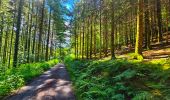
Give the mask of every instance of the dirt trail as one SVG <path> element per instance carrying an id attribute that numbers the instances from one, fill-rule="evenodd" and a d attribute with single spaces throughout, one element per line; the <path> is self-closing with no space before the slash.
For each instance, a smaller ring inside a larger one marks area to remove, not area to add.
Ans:
<path id="1" fill-rule="evenodd" d="M 64 65 L 62 64 L 58 64 L 53 68 L 34 80 L 33 81 L 32 83 L 28 84 L 28 85 L 23 87 L 19 90 L 18 90 L 16 94 L 7 98 L 7 100 L 75 100 L 75 97 L 71 87 L 71 82 L 69 78 L 69 76 Z"/>

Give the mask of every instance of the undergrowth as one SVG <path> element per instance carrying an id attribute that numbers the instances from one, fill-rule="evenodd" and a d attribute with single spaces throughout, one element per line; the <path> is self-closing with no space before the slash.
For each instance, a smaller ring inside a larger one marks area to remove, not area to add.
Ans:
<path id="1" fill-rule="evenodd" d="M 54 59 L 56 60 L 52 60 L 47 62 L 36 63 L 28 64 L 24 64 L 16 68 L 13 68 L 9 69 L 2 73 L 1 71 L 0 76 L 0 98 L 2 98 L 15 90 L 23 86 L 24 85 L 33 78 L 41 74 L 45 71 L 49 69 L 49 68 L 54 66 L 54 65 L 58 63 L 58 60 Z"/>
<path id="2" fill-rule="evenodd" d="M 169 67 L 170 65 L 168 61 L 162 63 L 160 62 L 156 63 L 148 62 L 147 63 L 134 61 L 123 60 L 119 59 L 119 60 L 97 61 L 88 61 L 84 60 L 80 61 L 78 60 L 73 61 L 73 56 L 66 58 L 65 62 L 68 70 L 72 79 L 77 98 L 79 100 L 169 100 L 170 98 L 170 69 L 164 69 L 163 66 L 168 64 Z"/>

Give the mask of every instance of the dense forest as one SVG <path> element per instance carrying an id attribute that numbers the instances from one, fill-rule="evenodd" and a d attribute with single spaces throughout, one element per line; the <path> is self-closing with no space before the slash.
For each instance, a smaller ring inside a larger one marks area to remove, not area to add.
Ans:
<path id="1" fill-rule="evenodd" d="M 168 45 L 169 41 L 169 30 L 170 0 L 140 0 L 136 1 L 130 0 L 125 0 L 121 1 L 115 0 L 82 0 L 77 3 L 74 13 L 74 35 L 72 43 L 74 44 L 76 58 L 81 55 L 79 58 L 101 58 L 109 56 L 111 54 L 113 59 L 115 57 L 115 53 L 125 52 L 130 51 L 134 51 L 136 55 L 142 55 L 142 50 L 149 50 L 156 47 L 162 47 Z"/>
<path id="2" fill-rule="evenodd" d="M 65 33 L 66 27 L 65 22 L 66 18 L 62 17 L 67 15 L 68 9 L 63 5 L 64 1 L 60 0 L 0 0 L 0 95 L 5 94 L 23 85 L 25 81 L 42 73 L 46 69 L 51 66 L 53 66 L 58 62 L 57 58 L 61 58 L 61 51 L 63 48 L 62 44 L 65 44 L 65 38 L 66 34 Z M 18 85 L 14 84 L 18 82 Z M 26 74 L 23 76 L 21 75 Z M 23 78 L 24 76 L 24 82 Z"/>
<path id="3" fill-rule="evenodd" d="M 77 98 L 80 100 L 170 100 L 169 89 L 169 75 L 170 59 L 169 61 L 170 53 L 170 33 L 169 35 L 170 27 L 170 0 L 81 0 L 75 3 L 75 8 L 73 13 L 72 32 L 72 36 L 71 40 L 72 46 L 75 57 L 71 57 L 78 60 L 74 61 L 66 58 L 66 64 L 70 73 L 74 86 Z"/>
<path id="4" fill-rule="evenodd" d="M 1 13 L 0 11 L 1 17 L 1 24 L 0 47 L 1 61 L 0 63 L 5 67 L 11 67 L 11 66 L 15 67 L 19 64 L 35 62 L 42 61 L 47 61 L 51 59 L 55 58 L 55 48 L 64 42 L 64 34 L 65 28 L 63 16 L 66 11 L 62 6 L 60 2 L 62 1 L 49 0 L 45 1 L 46 0 L 2 0 L 0 1 Z"/>
<path id="5" fill-rule="evenodd" d="M 33 78 L 37 77 L 50 68 L 59 63 L 64 63 L 73 84 L 72 88 L 75 94 L 76 99 L 81 100 L 170 100 L 170 39 L 170 0 L 0 0 L 0 99 L 5 98 L 10 95 L 16 90 L 32 81 Z"/>

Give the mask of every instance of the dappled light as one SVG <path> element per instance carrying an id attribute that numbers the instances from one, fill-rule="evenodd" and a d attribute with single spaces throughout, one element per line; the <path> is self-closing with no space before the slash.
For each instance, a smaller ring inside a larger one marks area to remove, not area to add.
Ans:
<path id="1" fill-rule="evenodd" d="M 62 100 L 60 99 L 69 100 L 74 99 L 74 96 L 72 92 L 71 83 L 68 77 L 67 76 L 66 69 L 65 71 L 64 65 L 59 64 L 59 65 L 44 73 L 44 74 L 37 78 L 35 78 L 33 82 L 17 91 L 14 93 L 17 93 L 16 97 L 15 95 L 8 98 L 6 99 L 15 100 L 25 100 L 29 99 L 42 100 Z"/>
<path id="2" fill-rule="evenodd" d="M 82 100 L 170 100 L 170 0 L 0 0 L 0 100 Z"/>

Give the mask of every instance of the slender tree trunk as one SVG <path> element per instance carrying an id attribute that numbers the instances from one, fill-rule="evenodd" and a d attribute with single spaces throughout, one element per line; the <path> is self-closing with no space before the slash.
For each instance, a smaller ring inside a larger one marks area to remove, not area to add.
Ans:
<path id="1" fill-rule="evenodd" d="M 27 52 L 28 56 L 27 59 L 27 63 L 31 62 L 30 61 L 30 52 L 31 46 L 30 48 L 31 43 L 31 39 L 32 27 L 33 15 L 31 14 L 30 17 L 30 21 L 29 25 L 30 23 L 29 28 L 28 41 L 28 54 Z M 31 10 L 32 8 L 31 12 L 32 13 L 33 13 L 34 5 L 33 4 L 33 0 L 32 1 L 32 6 Z"/>
<path id="2" fill-rule="evenodd" d="M 89 23 L 89 18 L 88 16 L 87 23 L 87 41 L 86 50 L 87 48 L 86 52 L 87 50 L 86 58 L 89 59 L 89 36 L 90 30 L 89 32 L 89 27 L 90 21 Z"/>
<path id="3" fill-rule="evenodd" d="M 148 6 L 149 6 L 148 0 L 144 0 L 145 6 L 145 47 L 146 49 L 150 49 L 150 36 L 151 32 L 150 31 L 150 27 L 149 14 L 149 10 Z"/>
<path id="4" fill-rule="evenodd" d="M 31 2 L 29 1 L 28 14 L 27 20 L 26 24 L 27 22 L 27 27 L 25 31 L 26 31 L 25 36 L 25 45 L 24 50 L 25 48 L 24 53 L 24 58 L 28 60 L 28 40 L 29 36 L 28 38 L 29 31 L 29 27 L 30 17 L 30 12 Z M 27 62 L 28 62 L 28 61 L 27 60 Z"/>
<path id="5" fill-rule="evenodd" d="M 42 54 L 41 50 L 42 46 L 42 37 L 43 31 L 43 27 L 44 23 L 43 25 L 44 21 L 44 10 L 45 4 L 45 0 L 43 0 L 42 6 L 41 11 L 42 9 L 41 14 L 40 24 L 39 33 L 38 46 L 38 50 L 37 55 L 38 53 L 37 57 L 37 61 L 40 61 L 40 55 Z"/>
<path id="6" fill-rule="evenodd" d="M 161 8 L 161 1 L 160 0 L 156 0 L 157 8 L 157 18 L 158 24 L 157 22 L 158 28 L 158 41 L 159 43 L 162 42 L 162 21 Z"/>
<path id="7" fill-rule="evenodd" d="M 10 67 L 11 61 L 11 57 L 13 45 L 14 31 L 15 24 L 15 20 L 16 14 L 14 13 L 13 19 L 12 32 L 11 36 L 10 45 L 9 56 L 8 63 L 8 67 Z M 16 5 L 15 8 L 16 10 Z"/>
<path id="8" fill-rule="evenodd" d="M 75 24 L 77 24 L 75 20 L 74 34 L 75 38 L 74 36 L 75 40 L 74 39 L 75 44 L 74 42 L 75 50 L 75 57 L 78 57 L 77 56 L 77 50 L 76 52 L 77 48 L 77 35 L 76 37 L 77 33 L 77 29 L 76 31 L 77 25 Z M 76 59 L 77 59 L 78 58 L 76 58 Z"/>
<path id="9" fill-rule="evenodd" d="M 97 37 L 96 33 L 97 35 L 96 30 L 96 16 L 95 16 L 93 25 L 94 29 L 93 31 L 94 35 L 94 41 L 93 39 L 94 43 L 94 47 L 93 50 L 95 58 L 96 58 L 96 35 Z"/>
<path id="10" fill-rule="evenodd" d="M 170 17 L 170 0 L 168 0 L 167 10 L 168 10 L 167 18 L 168 16 L 167 21 L 167 26 L 168 30 L 167 35 L 167 40 L 166 38 L 167 42 L 168 45 L 169 41 L 169 29 Z"/>
<path id="11" fill-rule="evenodd" d="M 100 1 L 100 58 L 102 58 L 102 10 L 101 12 L 102 8 L 101 4 L 102 4 L 101 0 Z"/>
<path id="12" fill-rule="evenodd" d="M 13 67 L 17 67 L 18 55 L 18 51 L 19 47 L 18 49 L 19 45 L 19 38 L 21 23 L 21 16 L 24 2 L 24 0 L 20 0 L 19 3 L 18 14 L 17 23 L 17 27 L 15 28 L 17 28 L 16 32 L 15 43 L 14 55 L 13 62 Z"/>
<path id="13" fill-rule="evenodd" d="M 9 35 L 9 25 L 7 24 L 7 30 L 6 30 L 6 34 L 5 35 L 4 49 L 3 49 L 3 64 L 6 64 L 6 61 L 7 61 L 8 34 Z M 8 22 L 7 22 L 8 23 Z"/>
<path id="14" fill-rule="evenodd" d="M 51 39 L 50 44 L 50 57 L 53 57 L 53 46 L 54 46 L 53 42 L 54 36 L 54 32 L 52 32 L 51 38 L 50 41 Z M 55 26 L 54 24 L 53 27 Z"/>
<path id="15" fill-rule="evenodd" d="M 112 10 L 111 14 L 112 12 L 111 16 L 112 20 L 111 18 L 111 53 L 112 57 L 111 55 L 112 59 L 113 59 L 117 58 L 115 56 L 115 52 L 114 54 L 115 50 L 115 47 L 114 42 L 115 42 L 114 38 L 115 32 L 115 26 L 114 13 L 114 9 L 115 3 L 114 5 L 114 0 L 112 0 L 112 8 L 111 12 Z"/>
<path id="16" fill-rule="evenodd" d="M 93 22 L 93 13 L 90 18 L 91 18 L 91 27 L 90 32 L 91 30 L 90 35 L 90 40 L 91 38 L 90 43 L 90 59 L 92 59 L 92 54 L 93 42 L 93 24 L 92 26 Z"/>
<path id="17" fill-rule="evenodd" d="M 0 38 L 0 54 L 1 56 L 2 46 L 3 35 L 4 27 L 4 12 L 1 17 L 2 22 L 1 27 L 0 31 L 1 29 Z"/>
<path id="18" fill-rule="evenodd" d="M 47 61 L 48 61 L 48 57 L 49 59 L 48 54 L 49 42 L 50 34 L 51 30 L 50 32 L 51 28 L 51 14 L 52 12 L 50 7 L 49 19 L 48 28 L 47 40 L 46 43 L 47 41 L 46 48 L 46 58 L 45 56 L 46 60 Z"/>
<path id="19" fill-rule="evenodd" d="M 79 52 L 79 42 L 78 33 L 77 34 L 77 57 L 76 57 L 78 60 Z M 76 24 L 78 24 L 77 28 L 77 32 L 80 32 L 79 31 L 79 23 Z"/>
<path id="20" fill-rule="evenodd" d="M 38 6 L 36 9 L 36 14 L 35 18 L 36 16 L 35 22 L 35 26 L 33 38 L 32 51 L 32 53 L 35 57 L 34 58 L 34 62 L 36 58 L 36 57 L 35 52 L 37 51 L 35 50 L 36 44 L 36 34 L 37 36 L 36 32 L 37 33 L 38 19 Z"/>
<path id="21" fill-rule="evenodd" d="M 83 35 L 83 36 L 82 40 L 83 38 L 82 42 L 83 41 L 82 45 L 83 43 L 82 48 L 82 59 L 84 59 L 84 51 L 85 39 L 85 19 L 83 19 L 83 33 L 82 31 Z"/>
<path id="22" fill-rule="evenodd" d="M 105 29 L 104 34 L 104 52 L 106 58 L 108 55 L 108 39 L 107 41 L 108 37 L 108 17 L 106 16 L 108 16 L 107 12 L 105 12 L 106 14 L 105 13 L 104 24 L 104 31 Z"/>

